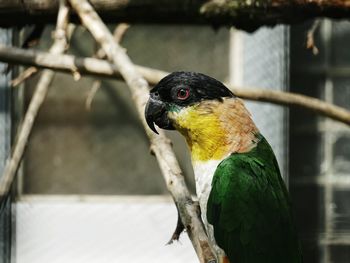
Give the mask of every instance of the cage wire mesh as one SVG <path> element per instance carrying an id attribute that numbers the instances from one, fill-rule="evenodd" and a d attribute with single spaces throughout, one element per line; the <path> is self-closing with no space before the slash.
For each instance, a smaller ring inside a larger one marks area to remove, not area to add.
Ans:
<path id="1" fill-rule="evenodd" d="M 243 33 L 243 50 L 242 54 L 243 82 L 244 86 L 253 87 L 259 87 L 268 89 L 284 91 L 288 89 L 289 61 L 289 27 L 285 26 L 277 26 L 274 28 L 262 28 L 253 34 Z M 280 106 L 266 104 L 255 102 L 247 102 L 247 106 L 251 113 L 255 122 L 262 133 L 271 145 L 274 151 L 280 167 L 283 176 L 288 184 L 287 166 L 288 162 L 287 155 L 288 149 L 287 138 L 287 117 L 286 110 Z"/>
<path id="2" fill-rule="evenodd" d="M 11 133 L 11 113 L 10 102 L 11 100 L 9 83 L 11 75 L 9 72 L 6 64 L 0 63 L 0 176 L 3 174 L 4 166 L 10 151 Z M 10 262 L 11 250 L 11 203 L 10 196 L 9 196 L 0 201 L 0 263 L 6 263 Z M 0 44 L 11 45 L 12 39 L 11 30 L 0 29 Z"/>

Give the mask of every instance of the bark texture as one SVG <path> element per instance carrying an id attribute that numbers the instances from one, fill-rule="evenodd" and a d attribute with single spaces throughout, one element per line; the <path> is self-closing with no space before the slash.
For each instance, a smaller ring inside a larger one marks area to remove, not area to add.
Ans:
<path id="1" fill-rule="evenodd" d="M 344 0 L 232 0 L 132 0 L 90 0 L 91 4 L 104 20 L 105 22 L 152 23 L 169 23 L 182 24 L 186 23 L 195 24 L 210 24 L 214 26 L 235 26 L 250 31 L 254 30 L 260 26 L 265 25 L 275 25 L 280 23 L 291 24 L 299 22 L 315 17 L 350 18 L 350 0 Z M 35 23 L 37 24 L 54 22 L 57 14 L 58 6 L 58 0 L 0 0 L 0 26 L 5 27 Z"/>

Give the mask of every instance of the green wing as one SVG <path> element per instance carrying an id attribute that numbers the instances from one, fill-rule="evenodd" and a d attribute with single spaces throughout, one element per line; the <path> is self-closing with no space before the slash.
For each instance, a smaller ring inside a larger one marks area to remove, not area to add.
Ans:
<path id="1" fill-rule="evenodd" d="M 271 148 L 263 136 L 255 149 L 247 153 L 233 154 L 220 163 L 214 175 L 211 192 L 208 200 L 207 211 L 208 222 L 213 225 L 216 242 L 226 253 L 231 263 L 297 263 L 302 262 L 301 252 L 294 223 L 287 191 L 279 171 L 277 162 Z"/>

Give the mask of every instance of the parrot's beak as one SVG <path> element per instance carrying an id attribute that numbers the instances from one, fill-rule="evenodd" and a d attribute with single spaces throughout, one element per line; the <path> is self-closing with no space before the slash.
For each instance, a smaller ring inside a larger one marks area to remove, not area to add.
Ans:
<path id="1" fill-rule="evenodd" d="M 148 125 L 151 130 L 158 134 L 158 133 L 154 125 L 154 123 L 159 127 L 163 129 L 173 130 L 174 128 L 172 124 L 167 115 L 167 111 L 164 102 L 160 101 L 151 97 L 150 98 L 147 103 L 145 110 L 145 115 L 146 121 Z"/>

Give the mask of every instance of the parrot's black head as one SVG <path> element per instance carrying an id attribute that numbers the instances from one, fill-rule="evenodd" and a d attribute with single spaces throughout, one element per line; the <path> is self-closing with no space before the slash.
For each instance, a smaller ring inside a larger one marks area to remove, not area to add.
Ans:
<path id="1" fill-rule="evenodd" d="M 157 133 L 154 123 L 161 128 L 170 130 L 174 129 L 173 123 L 168 116 L 168 112 L 175 112 L 205 100 L 217 100 L 221 101 L 226 97 L 234 97 L 234 95 L 225 85 L 213 78 L 200 73 L 190 72 L 173 72 L 162 79 L 150 92 L 150 98 L 146 106 L 145 113 L 146 120 L 150 128 Z"/>

